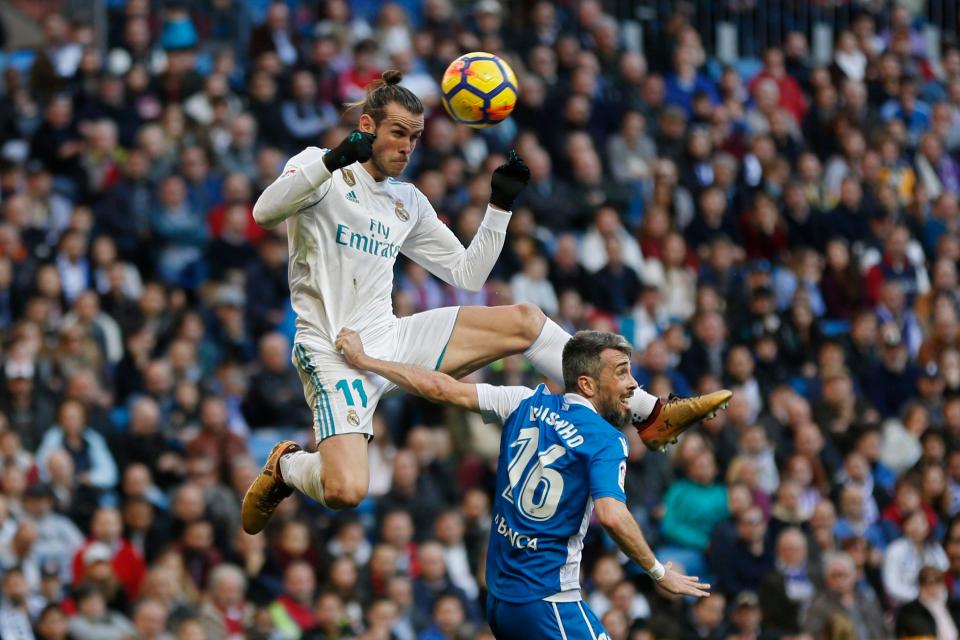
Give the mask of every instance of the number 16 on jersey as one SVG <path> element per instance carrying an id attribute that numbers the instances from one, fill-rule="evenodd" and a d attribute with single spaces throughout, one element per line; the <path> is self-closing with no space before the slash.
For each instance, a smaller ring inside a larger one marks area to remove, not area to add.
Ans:
<path id="1" fill-rule="evenodd" d="M 556 470 L 548 467 L 566 454 L 566 448 L 559 444 L 554 444 L 542 452 L 538 451 L 540 432 L 538 428 L 528 427 L 520 430 L 517 439 L 509 445 L 511 459 L 508 468 L 509 483 L 501 495 L 510 503 L 516 504 L 521 514 L 530 519 L 538 521 L 545 521 L 554 517 L 564 489 L 563 476 Z M 514 498 L 519 494 L 519 502 Z M 533 461 L 535 454 L 537 459 Z"/>

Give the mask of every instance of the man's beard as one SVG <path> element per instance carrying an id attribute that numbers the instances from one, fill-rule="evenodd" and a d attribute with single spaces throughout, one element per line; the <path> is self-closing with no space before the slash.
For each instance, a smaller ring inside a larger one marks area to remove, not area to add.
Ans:
<path id="1" fill-rule="evenodd" d="M 384 164 L 375 156 L 371 156 L 371 161 L 380 173 L 387 177 L 396 177 L 400 175 L 403 171 L 396 172 L 388 168 L 390 163 Z"/>
<path id="2" fill-rule="evenodd" d="M 615 399 L 608 403 L 598 403 L 597 408 L 600 415 L 607 421 L 616 428 L 619 429 L 625 426 L 629 423 L 631 411 L 621 408 L 619 399 Z"/>

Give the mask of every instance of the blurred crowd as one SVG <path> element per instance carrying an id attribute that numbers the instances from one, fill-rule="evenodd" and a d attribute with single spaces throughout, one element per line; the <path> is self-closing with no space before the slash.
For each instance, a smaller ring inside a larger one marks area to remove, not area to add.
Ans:
<path id="1" fill-rule="evenodd" d="M 252 204 L 290 156 L 308 145 L 333 146 L 355 125 L 356 111 L 345 110 L 384 69 L 397 68 L 428 108 L 426 130 L 407 174 L 465 244 L 475 235 L 489 197 L 489 173 L 516 147 L 533 176 L 515 209 L 506 245 L 486 288 L 477 295 L 453 290 L 407 260 L 398 261 L 394 305 L 398 316 L 444 305 L 535 303 L 570 331 L 593 327 L 621 332 L 635 345 L 635 377 L 659 397 L 733 388 L 731 408 L 665 453 L 646 452 L 633 429 L 626 481 L 630 507 L 660 557 L 714 583 L 713 596 L 699 601 L 668 600 L 592 525 L 584 552 L 584 595 L 614 639 L 689 639 L 959 637 L 960 598 L 960 217 L 960 47 L 950 42 L 930 56 L 917 3 L 851 2 L 851 21 L 836 31 L 829 65 L 813 65 L 808 33 L 794 31 L 755 58 L 724 66 L 705 49 L 684 7 L 652 17 L 640 49 L 600 0 L 574 2 L 269 0 L 112 1 L 100 32 L 73 3 L 40 2 L 43 45 L 3 57 L 0 135 L 0 637 L 6 639 L 489 639 L 483 620 L 484 560 L 499 434 L 476 417 L 400 395 L 382 402 L 371 447 L 371 495 L 355 512 L 333 513 L 300 497 L 286 500 L 266 533 L 249 537 L 239 528 L 239 501 L 273 442 L 291 433 L 308 445 L 311 416 L 289 358 L 294 328 L 288 297 L 285 230 L 263 231 L 251 219 Z M 501 55 L 518 73 L 521 95 L 512 119 L 484 131 L 455 126 L 441 109 L 438 79 L 454 57 L 477 49 Z M 538 384 L 540 377 L 519 356 L 496 363 L 471 378 L 499 384 Z"/>

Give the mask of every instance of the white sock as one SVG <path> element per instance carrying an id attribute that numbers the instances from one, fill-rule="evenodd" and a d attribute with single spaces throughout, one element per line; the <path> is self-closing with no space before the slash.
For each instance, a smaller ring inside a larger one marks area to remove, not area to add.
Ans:
<path id="1" fill-rule="evenodd" d="M 652 412 L 658 399 L 657 397 L 647 392 L 642 388 L 638 387 L 635 391 L 630 402 L 631 409 L 634 422 L 640 422 L 646 419 Z"/>
<path id="2" fill-rule="evenodd" d="M 325 504 L 323 488 L 321 478 L 321 458 L 318 452 L 311 453 L 304 451 L 296 451 L 282 456 L 279 462 L 282 478 L 287 485 L 301 492 L 321 504 Z"/>
<path id="3" fill-rule="evenodd" d="M 539 336 L 534 342 L 524 353 L 525 357 L 542 373 L 557 382 L 563 384 L 562 363 L 562 353 L 564 345 L 572 336 L 551 319 L 547 318 Z M 634 421 L 641 421 L 647 418 L 654 409 L 657 398 L 638 387 L 631 401 Z"/>
<path id="4" fill-rule="evenodd" d="M 549 378 L 561 384 L 563 383 L 562 360 L 562 353 L 564 345 L 572 337 L 552 320 L 547 317 L 540 334 L 531 346 L 524 352 L 524 356 L 533 364 L 535 368 Z"/>

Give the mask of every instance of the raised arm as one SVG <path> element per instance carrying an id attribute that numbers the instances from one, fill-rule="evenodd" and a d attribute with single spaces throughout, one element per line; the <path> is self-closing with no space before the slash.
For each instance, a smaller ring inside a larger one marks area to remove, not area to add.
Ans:
<path id="1" fill-rule="evenodd" d="M 333 171 L 356 161 L 365 162 L 372 153 L 373 134 L 353 130 L 335 149 L 327 151 L 314 147 L 310 147 L 290 159 L 277 179 L 267 187 L 255 203 L 253 217 L 261 227 L 273 228 L 308 205 L 323 197 L 317 190 L 331 178 Z"/>
<path id="2" fill-rule="evenodd" d="M 623 502 L 617 498 L 603 497 L 595 500 L 595 511 L 599 521 L 624 553 L 632 560 L 641 566 L 661 587 L 674 594 L 689 595 L 701 597 L 708 595 L 709 584 L 699 583 L 697 577 L 691 577 L 679 573 L 672 568 L 672 563 L 668 562 L 665 566 L 660 564 L 645 539 L 638 525 Z"/>
<path id="3" fill-rule="evenodd" d="M 463 383 L 443 373 L 415 366 L 381 360 L 369 356 L 365 353 L 359 333 L 345 328 L 338 334 L 335 345 L 349 365 L 357 369 L 370 371 L 383 377 L 409 392 L 439 403 L 451 404 L 476 412 L 480 410 L 476 385 Z"/>
<path id="4" fill-rule="evenodd" d="M 403 253 L 449 284 L 468 291 L 479 291 L 486 281 L 502 250 L 511 214 L 510 209 L 516 197 L 529 181 L 529 170 L 515 152 L 511 152 L 509 161 L 495 170 L 491 180 L 491 200 L 479 229 L 469 246 L 465 248 L 449 228 L 440 221 L 429 202 L 421 194 L 421 219 L 417 229 L 408 237 L 403 247 Z"/>

